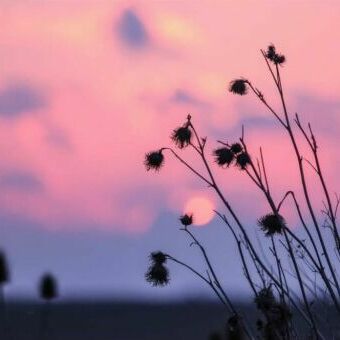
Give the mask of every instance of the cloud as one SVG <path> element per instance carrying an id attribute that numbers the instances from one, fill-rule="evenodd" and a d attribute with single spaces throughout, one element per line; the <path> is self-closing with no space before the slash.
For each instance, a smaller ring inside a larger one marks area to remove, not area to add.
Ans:
<path id="1" fill-rule="evenodd" d="M 310 122 L 315 131 L 320 131 L 329 135 L 331 134 L 337 137 L 338 135 L 338 128 L 340 121 L 339 117 L 340 109 L 340 100 L 336 98 L 325 98 L 321 96 L 314 94 L 305 92 L 307 93 L 301 93 L 295 98 L 297 112 L 300 114 L 301 121 L 305 123 Z"/>
<path id="2" fill-rule="evenodd" d="M 177 89 L 173 95 L 170 100 L 175 103 L 200 107 L 206 107 L 210 105 L 206 102 L 205 102 L 194 96 L 185 90 L 181 89 Z"/>
<path id="3" fill-rule="evenodd" d="M 140 49 L 145 47 L 149 42 L 149 37 L 145 27 L 141 20 L 133 10 L 125 10 L 122 15 L 119 22 L 118 27 L 118 33 L 120 38 L 122 42 L 130 48 L 135 49 Z"/>
<path id="4" fill-rule="evenodd" d="M 13 118 L 18 117 L 28 112 L 36 111 L 44 106 L 45 102 L 41 96 L 37 91 L 30 87 L 26 85 L 18 84 L 20 85 L 11 85 L 6 88 L 0 92 L 0 116 L 7 118 Z"/>
<path id="5" fill-rule="evenodd" d="M 70 151 L 72 150 L 72 145 L 70 137 L 66 131 L 60 128 L 56 127 L 50 126 L 47 133 L 46 138 L 47 143 L 54 147 L 65 150 Z"/>
<path id="6" fill-rule="evenodd" d="M 3 174 L 0 178 L 0 185 L 1 189 L 6 189 L 24 192 L 29 193 L 39 192 L 42 190 L 43 186 L 42 182 L 33 174 L 29 172 L 23 171 L 14 171 Z"/>

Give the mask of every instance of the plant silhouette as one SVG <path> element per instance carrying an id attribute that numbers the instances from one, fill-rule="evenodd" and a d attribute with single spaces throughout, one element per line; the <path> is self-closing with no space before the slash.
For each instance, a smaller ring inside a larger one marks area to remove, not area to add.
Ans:
<path id="1" fill-rule="evenodd" d="M 39 293 L 40 297 L 44 302 L 42 306 L 41 312 L 41 316 L 40 333 L 41 340 L 49 339 L 50 335 L 50 324 L 51 320 L 50 309 L 50 303 L 58 297 L 58 291 L 57 282 L 54 276 L 49 273 L 45 273 L 41 278 L 39 284 Z"/>
<path id="2" fill-rule="evenodd" d="M 9 269 L 7 259 L 5 253 L 2 251 L 0 251 L 0 295 L 1 313 L 1 317 L 2 321 L 1 326 L 1 332 L 4 338 L 8 335 L 7 322 L 7 315 L 6 300 L 5 296 L 4 287 L 8 282 L 9 284 L 10 276 Z"/>
<path id="3" fill-rule="evenodd" d="M 169 271 L 163 264 L 172 262 L 184 267 L 210 287 L 229 313 L 225 337 L 229 339 L 276 339 L 281 340 L 309 338 L 316 339 L 325 339 L 324 333 L 326 323 L 313 307 L 325 303 L 333 308 L 340 318 L 340 292 L 339 277 L 336 269 L 340 260 L 340 240 L 337 224 L 337 213 L 340 201 L 339 195 L 332 197 L 321 166 L 317 140 L 310 123 L 304 124 L 297 113 L 292 115 L 288 110 L 282 81 L 282 67 L 286 62 L 286 57 L 271 44 L 266 50 L 261 50 L 261 55 L 277 94 L 277 98 L 281 106 L 280 110 L 275 109 L 262 92 L 251 81 L 244 77 L 233 79 L 229 85 L 229 93 L 242 96 L 254 95 L 265 108 L 285 133 L 291 145 L 290 151 L 295 158 L 299 176 L 299 184 L 303 197 L 299 201 L 294 190 L 282 191 L 282 199 L 278 200 L 273 196 L 263 151 L 260 146 L 258 155 L 249 153 L 248 145 L 243 126 L 240 139 L 231 144 L 217 140 L 218 147 L 212 150 L 213 160 L 209 158 L 207 138 L 202 138 L 196 127 L 190 114 L 181 126 L 173 130 L 171 137 L 174 147 L 162 147 L 155 151 L 145 155 L 145 165 L 147 170 L 160 170 L 168 156 L 173 156 L 185 167 L 213 191 L 222 203 L 224 210 L 215 212 L 235 241 L 242 264 L 245 278 L 254 297 L 254 303 L 259 313 L 259 317 L 255 325 L 249 324 L 235 306 L 229 294 L 221 284 L 205 247 L 192 230 L 191 225 L 195 216 L 184 215 L 180 217 L 181 231 L 187 235 L 191 244 L 198 247 L 205 262 L 205 270 L 197 270 L 187 263 L 167 253 L 158 252 L 151 255 L 151 265 L 146 275 L 147 280 L 152 284 L 163 286 L 169 283 Z M 228 171 L 232 167 L 239 169 L 261 193 L 269 209 L 264 216 L 255 218 L 264 238 L 270 241 L 267 249 L 260 249 L 249 230 L 223 190 L 223 186 L 216 180 L 214 166 L 218 166 Z M 204 171 L 198 170 L 181 156 L 179 151 L 189 148 L 200 157 Z M 298 215 L 302 233 L 292 229 L 282 212 L 283 206 L 287 206 Z M 308 334 L 299 334 L 299 329 L 294 322 L 294 314 L 299 315 L 310 330 Z M 310 188 L 318 183 L 322 189 L 322 197 L 312 197 Z M 313 160 L 308 160 L 303 153 L 301 143 L 306 144 Z M 312 169 L 314 176 L 313 183 L 309 182 L 306 177 L 307 168 Z M 314 205 L 315 199 L 320 199 L 325 207 L 320 211 Z M 161 257 L 163 261 L 156 261 L 155 254 Z"/>

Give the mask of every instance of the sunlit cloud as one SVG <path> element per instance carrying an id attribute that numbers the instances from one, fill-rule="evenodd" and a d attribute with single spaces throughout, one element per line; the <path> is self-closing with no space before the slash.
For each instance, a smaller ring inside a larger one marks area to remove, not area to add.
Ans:
<path id="1" fill-rule="evenodd" d="M 0 175 L 0 186 L 3 191 L 12 190 L 21 192 L 32 193 L 37 193 L 43 189 L 43 185 L 39 178 L 33 174 L 29 172 L 23 171 L 12 171 Z"/>
<path id="2" fill-rule="evenodd" d="M 38 91 L 31 87 L 26 85 L 20 84 L 14 84 L 6 87 L 0 91 L 0 117 L 9 118 L 15 118 L 27 113 L 31 113 L 44 107 L 45 105 L 45 101 L 42 96 Z"/>
<path id="3" fill-rule="evenodd" d="M 170 144 L 171 130 L 184 123 L 187 113 L 191 114 L 203 138 L 209 135 L 207 149 L 209 160 L 217 139 L 234 142 L 240 136 L 242 123 L 254 152 L 263 146 L 275 197 L 281 197 L 283 187 L 293 185 L 297 178 L 294 162 L 282 133 L 275 126 L 273 119 L 252 95 L 240 99 L 227 92 L 229 81 L 240 76 L 249 77 L 277 107 L 279 103 L 258 50 L 273 41 L 287 56 L 287 64 L 282 70 L 290 111 L 298 111 L 306 122 L 311 120 L 325 153 L 322 159 L 330 183 L 337 188 L 340 182 L 332 164 L 337 157 L 338 137 L 336 127 L 339 123 L 339 82 L 334 74 L 340 52 L 335 46 L 340 19 L 337 11 L 327 5 L 304 6 L 297 4 L 295 10 L 283 3 L 274 6 L 265 3 L 213 4 L 209 9 L 194 2 L 150 2 L 143 5 L 102 2 L 98 4 L 70 2 L 10 6 L 2 19 L 0 52 L 2 60 L 0 95 L 1 173 L 14 169 L 30 169 L 44 188 L 32 195 L 18 191 L 19 186 L 34 187 L 34 178 L 20 177 L 4 180 L 13 189 L 0 192 L 0 202 L 2 211 L 27 217 L 49 229 L 100 228 L 111 231 L 134 233 L 148 231 L 159 215 L 165 212 L 180 213 L 192 195 L 212 193 L 202 183 L 168 155 L 163 170 L 157 174 L 146 172 L 143 165 L 144 153 Z M 259 201 L 256 191 L 242 174 L 234 168 L 223 172 L 212 166 L 232 202 L 246 207 L 249 214 L 265 211 L 266 207 L 252 204 Z M 198 159 L 187 150 L 182 155 L 204 172 Z M 319 37 L 319 48 L 315 50 L 313 43 Z M 302 12 L 305 28 L 300 30 Z M 12 79 L 24 79 L 24 82 L 8 82 Z M 285 170 L 281 167 L 285 158 Z"/>
<path id="4" fill-rule="evenodd" d="M 142 21 L 137 14 L 133 10 L 129 9 L 123 12 L 118 23 L 117 28 L 117 32 L 119 37 L 124 44 L 130 48 L 135 49 L 140 49 L 146 47 L 149 43 L 150 39 L 145 26 Z"/>

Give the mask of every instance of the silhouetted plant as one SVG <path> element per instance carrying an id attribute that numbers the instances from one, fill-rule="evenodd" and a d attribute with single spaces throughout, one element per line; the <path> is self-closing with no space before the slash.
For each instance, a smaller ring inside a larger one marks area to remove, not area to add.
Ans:
<path id="1" fill-rule="evenodd" d="M 189 145 L 191 141 L 192 135 L 192 133 L 189 127 L 190 121 L 188 118 L 188 122 L 184 124 L 184 126 L 177 128 L 173 131 L 173 133 L 171 137 L 174 142 L 178 148 L 179 147 L 181 149 Z"/>
<path id="2" fill-rule="evenodd" d="M 312 303 L 325 301 L 332 306 L 340 318 L 340 285 L 335 263 L 340 261 L 340 239 L 337 223 L 337 215 L 340 199 L 338 195 L 332 200 L 320 163 L 317 141 L 310 124 L 305 127 L 301 122 L 297 112 L 292 118 L 288 111 L 282 84 L 281 67 L 286 61 L 285 56 L 277 52 L 275 45 L 269 45 L 267 49 L 261 51 L 270 76 L 273 81 L 282 108 L 279 112 L 268 102 L 263 93 L 246 78 L 236 78 L 229 83 L 229 92 L 242 96 L 251 93 L 262 103 L 286 133 L 296 159 L 303 196 L 303 200 L 307 213 L 303 211 L 293 190 L 284 192 L 280 201 L 273 197 L 263 154 L 261 147 L 258 156 L 251 155 L 248 150 L 243 128 L 239 142 L 229 144 L 218 140 L 222 146 L 214 149 L 212 154 L 217 165 L 223 168 L 230 168 L 231 163 L 242 171 L 262 194 L 271 211 L 257 220 L 263 235 L 269 242 L 262 244 L 262 249 L 254 242 L 242 220 L 217 182 L 206 152 L 207 138 L 200 137 L 189 114 L 183 125 L 173 131 L 171 138 L 178 148 L 190 147 L 201 159 L 204 171 L 198 170 L 183 158 L 171 147 L 165 147 L 156 152 L 146 154 L 145 168 L 159 170 L 164 161 L 163 153 L 168 152 L 213 191 L 221 201 L 225 211 L 215 211 L 235 241 L 246 279 L 254 296 L 255 305 L 262 316 L 255 325 L 261 338 L 266 340 L 273 339 L 283 340 L 300 339 L 302 335 L 297 334 L 292 320 L 293 310 L 300 315 L 309 328 L 313 339 L 325 339 L 322 329 L 321 315 L 316 315 Z M 166 259 L 184 267 L 208 285 L 227 309 L 230 314 L 227 325 L 227 337 L 255 339 L 250 326 L 235 307 L 228 294 L 220 283 L 205 248 L 190 229 L 194 216 L 186 214 L 180 217 L 181 229 L 189 238 L 190 244 L 198 247 L 205 261 L 205 271 L 201 272 L 171 255 L 158 252 L 151 255 L 151 265 L 145 278 L 154 285 L 163 285 L 168 283 L 168 270 L 164 265 Z M 319 218 L 313 205 L 306 174 L 306 165 L 312 169 L 322 189 L 324 207 L 321 212 L 324 222 Z M 280 213 L 283 206 L 289 199 L 298 216 L 304 234 L 298 233 L 293 229 Z M 312 162 L 306 159 L 302 154 L 295 130 L 299 132 L 306 143 L 313 158 Z M 335 256 L 332 248 L 326 245 L 326 238 L 330 238 L 334 244 Z M 292 288 L 297 283 L 298 291 Z M 288 263 L 292 268 L 287 268 Z"/>
<path id="3" fill-rule="evenodd" d="M 58 291 L 57 282 L 55 278 L 52 274 L 47 273 L 42 276 L 39 283 L 39 293 L 40 297 L 44 302 L 41 312 L 41 317 L 40 334 L 41 340 L 46 339 L 46 340 L 50 338 L 50 329 L 49 331 L 50 325 L 50 305 L 49 307 L 50 302 L 58 297 Z"/>
<path id="4" fill-rule="evenodd" d="M 183 226 L 185 227 L 189 226 L 193 224 L 193 214 L 185 214 L 179 218 L 180 221 Z"/>
<path id="5" fill-rule="evenodd" d="M 270 213 L 258 219 L 258 223 L 261 228 L 264 232 L 266 236 L 271 236 L 275 234 L 281 234 L 286 225 L 284 219 L 281 215 L 277 214 Z"/>
<path id="6" fill-rule="evenodd" d="M 240 96 L 247 94 L 248 90 L 247 85 L 247 80 L 243 79 L 236 79 L 232 81 L 231 82 L 229 88 L 230 92 L 234 93 L 235 94 L 242 95 Z"/>
<path id="7" fill-rule="evenodd" d="M 214 151 L 215 159 L 217 164 L 222 167 L 226 165 L 228 168 L 234 159 L 234 154 L 230 148 L 226 147 L 222 147 L 215 150 Z"/>
<path id="8" fill-rule="evenodd" d="M 151 283 L 152 285 L 157 286 L 163 286 L 169 283 L 169 272 L 167 268 L 164 264 L 166 263 L 167 258 L 165 254 L 161 252 L 157 251 L 159 252 L 155 252 L 151 253 L 150 257 L 150 261 L 151 263 L 149 268 L 145 275 L 147 281 Z"/>
<path id="9" fill-rule="evenodd" d="M 10 278 L 9 269 L 6 256 L 4 252 L 0 250 L 0 292 L 1 316 L 2 321 L 1 324 L 1 330 L 4 338 L 8 337 L 7 336 L 7 314 L 6 301 L 4 289 L 4 286 L 9 282 Z"/>
<path id="10" fill-rule="evenodd" d="M 236 157 L 236 164 L 240 169 L 245 170 L 246 168 L 250 163 L 251 162 L 250 157 L 247 152 L 240 152 Z"/>
<path id="11" fill-rule="evenodd" d="M 147 154 L 146 153 L 145 160 L 145 164 L 146 168 L 148 171 L 152 169 L 158 171 L 162 166 L 164 162 L 164 157 L 161 150 L 158 151 L 154 151 Z"/>

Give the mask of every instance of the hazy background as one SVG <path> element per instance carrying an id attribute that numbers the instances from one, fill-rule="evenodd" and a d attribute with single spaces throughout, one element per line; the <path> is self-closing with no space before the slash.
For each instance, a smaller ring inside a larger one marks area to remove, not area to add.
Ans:
<path id="1" fill-rule="evenodd" d="M 145 152 L 167 145 L 172 129 L 181 124 L 189 111 L 202 135 L 209 135 L 208 148 L 212 150 L 217 138 L 232 142 L 239 137 L 242 123 L 246 125 L 246 136 L 254 153 L 262 144 L 275 197 L 279 199 L 286 190 L 295 188 L 296 168 L 284 135 L 273 122 L 272 118 L 251 95 L 241 98 L 227 92 L 229 80 L 241 76 L 249 78 L 270 98 L 274 90 L 259 51 L 272 42 L 288 57 L 282 72 L 290 110 L 301 114 L 302 121 L 311 121 L 319 138 L 326 178 L 337 191 L 340 185 L 337 166 L 339 162 L 340 82 L 339 72 L 340 6 L 339 1 L 215 1 L 89 1 L 83 0 L 37 1 L 1 0 L 0 8 L 0 247 L 5 250 L 11 265 L 12 284 L 6 288 L 10 296 L 35 297 L 38 278 L 44 271 L 51 271 L 59 278 L 62 297 L 111 297 L 123 299 L 163 300 L 210 296 L 209 290 L 180 268 L 172 267 L 171 285 L 163 290 L 149 287 L 144 281 L 148 252 L 160 249 L 192 262 L 196 268 L 203 268 L 197 249 L 189 248 L 188 241 L 180 231 L 177 219 L 191 198 L 202 197 L 218 208 L 219 203 L 202 183 L 169 157 L 160 174 L 147 173 L 142 165 Z M 197 228 L 197 234 L 208 246 L 226 285 L 235 294 L 245 294 L 247 290 L 232 239 L 216 220 Z M 268 209 L 247 178 L 234 169 L 222 171 L 214 167 L 228 197 L 250 229 L 256 229 L 256 219 Z M 288 210 L 284 213 L 292 227 L 298 228 L 295 215 Z M 209 214 L 207 206 L 197 207 Z M 316 198 L 320 188 L 313 187 Z M 197 160 L 185 153 L 196 165 Z M 275 98 L 271 99 L 273 105 L 279 104 Z"/>

